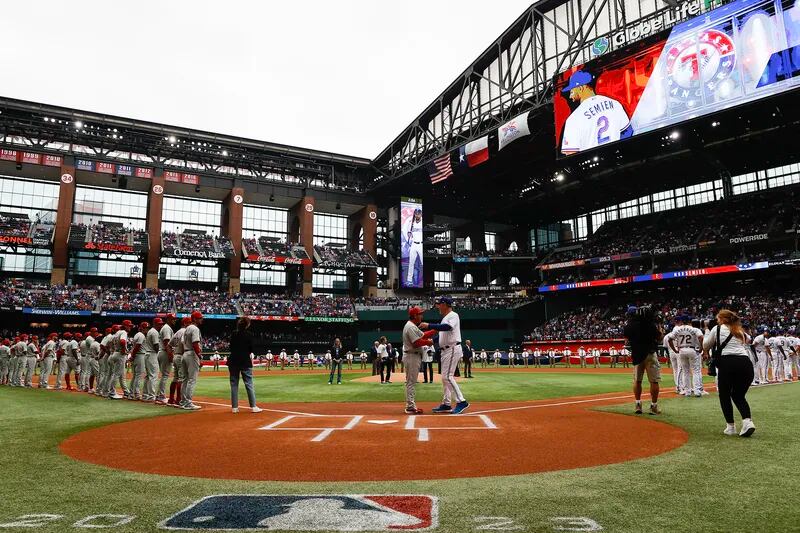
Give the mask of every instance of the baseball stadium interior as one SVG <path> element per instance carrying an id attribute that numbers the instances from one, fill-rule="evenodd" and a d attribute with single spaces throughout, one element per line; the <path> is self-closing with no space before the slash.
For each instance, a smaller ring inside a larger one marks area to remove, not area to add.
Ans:
<path id="1" fill-rule="evenodd" d="M 354 378 L 375 380 L 378 341 L 404 347 L 405 329 L 417 306 L 422 314 L 421 329 L 441 320 L 439 311 L 446 304 L 459 314 L 459 339 L 447 327 L 432 338 L 433 360 L 441 366 L 452 346 L 470 338 L 475 379 L 462 382 L 466 394 L 482 377 L 532 367 L 532 383 L 547 370 L 577 366 L 628 367 L 630 348 L 626 325 L 641 309 L 653 310 L 667 332 L 682 324 L 712 328 L 721 310 L 735 311 L 750 334 L 755 384 L 798 379 L 800 315 L 800 3 L 756 0 L 590 0 L 539 0 L 532 5 L 375 157 L 370 159 L 112 115 L 4 97 L 0 105 L 0 340 L 38 337 L 42 346 L 51 335 L 117 331 L 176 319 L 201 324 L 200 381 L 213 380 L 230 355 L 240 319 L 248 317 L 257 372 L 293 365 L 313 369 L 334 381 L 329 352 L 336 337 L 357 362 Z M 766 369 L 760 378 L 755 336 L 788 339 L 796 369 Z M 667 341 L 658 347 L 656 363 L 678 375 Z M 643 524 L 630 517 L 608 531 L 642 531 Z M 687 523 L 673 529 L 658 520 L 652 531 L 690 531 Z M 444 516 L 440 530 L 468 531 Z M 794 384 L 780 401 L 799 405 Z M 753 521 L 738 528 L 726 522 L 725 531 L 753 531 Z M 618 391 L 576 388 L 574 396 Z M 513 400 L 535 401 L 515 388 Z M 773 531 L 788 531 L 798 522 L 795 518 Z M 676 393 L 692 395 L 675 377 Z M 461 377 L 472 378 L 471 369 L 460 366 Z M 463 478 L 485 475 L 466 468 Z M 668 398 L 664 411 L 679 410 Z"/>

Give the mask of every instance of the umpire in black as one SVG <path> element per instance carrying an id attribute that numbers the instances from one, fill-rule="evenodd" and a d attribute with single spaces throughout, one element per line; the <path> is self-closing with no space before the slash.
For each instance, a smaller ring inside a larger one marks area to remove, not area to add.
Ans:
<path id="1" fill-rule="evenodd" d="M 342 363 L 345 356 L 345 352 L 342 346 L 340 338 L 336 338 L 333 345 L 330 350 L 331 356 L 331 367 L 329 379 L 329 385 L 333 385 L 334 373 L 337 368 L 338 368 L 337 384 L 341 384 L 342 374 Z"/>
<path id="2" fill-rule="evenodd" d="M 464 377 L 469 378 L 473 377 L 471 373 L 472 368 L 472 364 L 474 356 L 474 352 L 471 346 L 471 340 L 466 340 L 462 347 L 464 367 Z"/>

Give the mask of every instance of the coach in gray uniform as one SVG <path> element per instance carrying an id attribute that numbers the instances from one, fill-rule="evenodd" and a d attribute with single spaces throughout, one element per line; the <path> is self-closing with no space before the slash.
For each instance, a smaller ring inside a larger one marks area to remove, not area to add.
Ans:
<path id="1" fill-rule="evenodd" d="M 203 314 L 199 311 L 192 311 L 191 316 L 192 324 L 187 327 L 182 338 L 183 352 L 182 366 L 185 376 L 182 391 L 181 409 L 190 410 L 197 410 L 202 408 L 193 403 L 193 395 L 201 365 L 201 353 L 202 349 L 201 338 L 201 334 L 199 328 L 203 321 Z"/>
<path id="2" fill-rule="evenodd" d="M 423 333 L 419 326 L 422 321 L 423 311 L 420 307 L 411 307 L 409 311 L 409 319 L 403 330 L 403 358 L 405 367 L 406 399 L 405 413 L 410 414 L 421 414 L 423 410 L 416 407 L 415 398 L 416 385 L 418 381 L 423 352 L 427 346 L 433 346 L 433 341 L 429 338 L 436 334 L 436 329 Z"/>
<path id="3" fill-rule="evenodd" d="M 3 339 L 0 345 L 0 385 L 8 384 L 9 371 L 11 352 L 9 345 L 10 343 L 8 339 Z"/>

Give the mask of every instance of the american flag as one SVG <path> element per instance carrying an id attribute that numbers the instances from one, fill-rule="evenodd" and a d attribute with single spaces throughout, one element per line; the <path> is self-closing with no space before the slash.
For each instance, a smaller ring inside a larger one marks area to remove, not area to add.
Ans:
<path id="1" fill-rule="evenodd" d="M 432 184 L 436 184 L 449 178 L 453 173 L 450 157 L 450 153 L 449 152 L 444 155 L 437 158 L 427 164 L 427 168 Z"/>

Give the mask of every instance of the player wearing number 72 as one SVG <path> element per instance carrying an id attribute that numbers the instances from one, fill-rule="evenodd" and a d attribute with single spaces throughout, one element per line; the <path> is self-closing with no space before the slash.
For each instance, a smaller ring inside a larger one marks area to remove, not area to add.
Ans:
<path id="1" fill-rule="evenodd" d="M 592 84 L 594 77 L 588 72 L 579 69 L 571 75 L 568 84 L 562 89 L 562 93 L 568 93 L 569 100 L 580 103 L 565 121 L 561 149 L 562 153 L 568 155 L 622 139 L 630 136 L 634 133 L 628 115 L 620 102 L 606 96 L 596 94 Z"/>

